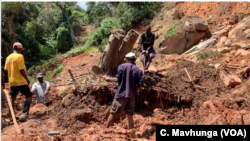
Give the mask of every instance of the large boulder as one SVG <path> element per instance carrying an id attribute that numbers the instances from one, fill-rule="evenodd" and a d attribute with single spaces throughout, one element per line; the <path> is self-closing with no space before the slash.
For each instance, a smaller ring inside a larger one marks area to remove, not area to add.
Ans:
<path id="1" fill-rule="evenodd" d="M 250 29 L 250 16 L 246 17 L 242 20 L 242 21 L 238 23 L 236 27 L 228 33 L 228 37 L 233 39 L 242 38 L 242 37 L 244 38 L 248 37 L 247 36 L 246 32 L 243 31 L 245 31 L 249 29 Z"/>
<path id="2" fill-rule="evenodd" d="M 206 31 L 208 29 L 208 25 L 207 21 L 203 20 L 200 20 L 196 21 L 195 25 L 196 23 L 196 29 L 199 31 Z"/>
<path id="3" fill-rule="evenodd" d="M 204 31 L 205 28 L 201 26 L 201 23 L 207 23 L 199 17 L 193 16 L 186 16 L 182 18 L 180 22 L 173 25 L 169 28 L 164 37 L 166 37 L 165 38 L 161 40 L 159 47 L 158 52 L 162 54 L 171 54 L 175 53 L 177 54 L 181 54 L 189 49 L 196 44 L 198 44 L 199 43 L 201 39 L 208 38 L 210 38 L 212 35 L 208 28 L 205 30 Z M 196 21 L 200 21 L 198 25 Z M 199 25 L 199 27 L 196 26 Z"/>

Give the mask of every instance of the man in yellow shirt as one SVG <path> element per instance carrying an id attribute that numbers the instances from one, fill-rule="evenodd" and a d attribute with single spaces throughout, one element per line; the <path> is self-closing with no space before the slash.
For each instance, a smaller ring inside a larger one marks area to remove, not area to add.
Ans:
<path id="1" fill-rule="evenodd" d="M 15 99 L 19 91 L 20 92 L 26 97 L 26 101 L 22 102 L 22 114 L 21 121 L 23 121 L 27 119 L 28 118 L 34 118 L 34 116 L 30 116 L 29 113 L 30 106 L 32 95 L 28 86 L 30 83 L 29 79 L 27 78 L 26 71 L 26 67 L 24 62 L 24 58 L 22 54 L 21 53 L 24 49 L 21 43 L 17 42 L 13 44 L 13 46 L 14 52 L 7 57 L 4 70 L 5 69 L 6 70 L 8 74 L 9 84 L 10 88 L 11 102 L 14 108 Z M 9 116 L 11 120 L 12 120 L 9 107 L 8 108 Z"/>

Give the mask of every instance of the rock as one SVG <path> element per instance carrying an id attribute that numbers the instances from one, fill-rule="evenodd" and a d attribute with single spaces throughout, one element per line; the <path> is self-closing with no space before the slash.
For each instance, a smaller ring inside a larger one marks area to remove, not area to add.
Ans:
<path id="1" fill-rule="evenodd" d="M 242 118 L 243 115 L 239 113 L 241 112 L 236 111 L 238 112 L 231 111 L 230 113 L 229 111 L 226 117 L 227 121 L 228 121 L 229 125 L 240 125 L 244 124 L 242 122 L 242 120 L 243 116 Z"/>
<path id="2" fill-rule="evenodd" d="M 93 54 L 90 54 L 90 57 L 93 57 Z"/>
<path id="3" fill-rule="evenodd" d="M 240 38 L 241 36 L 246 37 L 247 34 L 241 29 L 248 28 L 249 28 L 250 22 L 250 16 L 246 17 L 242 20 L 242 21 L 237 24 L 235 28 L 234 28 L 228 33 L 228 37 L 231 39 L 236 38 Z"/>
<path id="4" fill-rule="evenodd" d="M 226 57 L 223 61 L 223 62 L 228 63 L 232 62 L 230 61 L 232 60 L 228 57 Z"/>
<path id="5" fill-rule="evenodd" d="M 231 46 L 231 42 L 232 44 L 231 40 L 228 39 L 225 43 L 224 45 L 227 46 Z"/>
<path id="6" fill-rule="evenodd" d="M 237 50 L 237 51 L 235 55 L 237 55 L 235 56 L 240 55 L 244 56 L 250 54 L 250 51 L 244 50 L 245 49 L 241 49 Z"/>
<path id="7" fill-rule="evenodd" d="M 69 94 L 65 96 L 62 100 L 62 102 L 63 106 L 67 107 L 71 105 L 73 102 L 74 97 L 75 99 L 75 95 L 73 94 Z"/>
<path id="8" fill-rule="evenodd" d="M 246 39 L 249 39 L 250 38 L 250 34 L 249 32 L 246 36 Z"/>
<path id="9" fill-rule="evenodd" d="M 250 125 L 250 113 L 246 115 L 243 115 L 243 121 L 244 125 Z"/>
<path id="10" fill-rule="evenodd" d="M 230 51 L 227 47 L 223 47 L 225 48 L 220 48 L 217 50 L 221 53 L 226 53 Z"/>
<path id="11" fill-rule="evenodd" d="M 194 32 L 195 30 L 189 23 L 187 20 L 185 23 L 185 30 L 189 32 Z"/>
<path id="12" fill-rule="evenodd" d="M 172 15 L 173 19 L 180 19 L 185 16 L 184 12 L 182 10 L 175 8 L 174 7 L 171 13 L 171 17 Z"/>
<path id="13" fill-rule="evenodd" d="M 195 26 L 196 24 L 196 29 L 199 31 L 206 31 L 208 28 L 208 23 L 204 20 L 198 20 L 197 22 L 196 20 Z"/>
<path id="14" fill-rule="evenodd" d="M 222 36 L 227 36 L 227 35 L 229 31 L 226 27 L 225 29 L 223 29 L 219 31 L 213 33 L 212 36 L 212 37 L 217 39 Z"/>
<path id="15" fill-rule="evenodd" d="M 238 76 L 229 74 L 229 73 L 224 72 L 226 71 L 221 71 L 220 73 L 220 77 L 223 81 L 226 86 L 230 87 L 234 87 L 240 84 L 241 84 L 241 80 Z"/>
<path id="16" fill-rule="evenodd" d="M 47 110 L 47 108 L 44 104 L 40 103 L 38 104 L 37 104 L 34 106 L 30 108 L 29 114 L 34 115 L 42 115 L 46 114 Z"/>
<path id="17" fill-rule="evenodd" d="M 205 32 L 199 32 L 193 29 L 195 29 L 195 27 L 192 28 L 192 25 L 195 25 L 195 23 L 191 23 L 197 20 L 201 20 L 203 19 L 192 16 L 185 16 L 185 18 L 182 18 L 180 25 L 175 28 L 176 32 L 175 30 L 176 35 L 167 37 L 166 38 L 161 40 L 159 46 L 158 53 L 163 54 L 172 54 L 176 53 L 177 54 L 181 54 L 189 49 L 194 45 L 198 43 L 201 39 L 208 38 L 209 38 L 212 36 L 208 28 Z M 185 30 L 191 31 L 193 32 L 182 32 Z M 205 43 L 206 41 L 202 42 Z"/>
<path id="18" fill-rule="evenodd" d="M 250 45 L 249 44 L 241 43 L 235 43 L 230 46 L 237 48 L 236 49 L 242 48 L 243 49 L 249 49 L 250 47 Z"/>
<path id="19" fill-rule="evenodd" d="M 217 40 L 213 38 L 211 38 L 207 40 L 203 42 L 202 42 L 199 44 L 193 47 L 184 53 L 182 54 L 189 54 L 193 52 L 198 50 L 202 50 L 208 47 L 213 46 L 217 43 Z"/>
<path id="20" fill-rule="evenodd" d="M 223 44 L 227 41 L 227 37 L 223 36 L 224 37 L 221 37 L 219 42 Z"/>
<path id="21" fill-rule="evenodd" d="M 214 66 L 217 70 L 221 65 L 222 64 L 218 63 L 214 65 Z"/>

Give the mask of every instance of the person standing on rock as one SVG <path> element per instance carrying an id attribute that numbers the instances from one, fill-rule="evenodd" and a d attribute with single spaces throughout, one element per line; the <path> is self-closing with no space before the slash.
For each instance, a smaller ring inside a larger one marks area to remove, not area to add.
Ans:
<path id="1" fill-rule="evenodd" d="M 50 83 L 46 81 L 43 81 L 43 77 L 42 73 L 38 73 L 37 76 L 38 82 L 34 83 L 31 90 L 31 93 L 36 92 L 36 104 L 43 103 L 48 107 L 50 104 L 50 99 L 48 91 L 49 91 L 49 87 Z"/>
<path id="2" fill-rule="evenodd" d="M 140 48 L 141 48 L 142 52 L 142 61 L 144 68 L 145 66 L 144 70 L 145 72 L 149 72 L 148 71 L 149 66 L 152 61 L 152 60 L 155 56 L 155 51 L 153 47 L 155 38 L 155 34 L 151 32 L 151 26 L 148 25 L 146 28 L 146 32 L 143 32 L 141 35 L 140 39 L 138 43 Z M 144 63 L 145 60 L 145 65 Z"/>
<path id="3" fill-rule="evenodd" d="M 114 116 L 114 114 L 121 113 L 119 112 L 125 111 L 127 115 L 128 119 L 129 130 L 134 128 L 133 113 L 134 113 L 135 101 L 135 94 L 138 93 L 143 83 L 143 73 L 141 69 L 135 64 L 136 58 L 134 53 L 131 52 L 127 54 L 125 60 L 128 62 L 118 66 L 118 74 L 117 72 L 116 78 L 111 78 L 105 77 L 104 81 L 111 82 L 118 82 L 118 86 L 117 91 L 115 95 L 111 110 L 110 109 L 110 113 L 106 126 L 107 128 L 113 124 Z M 134 132 L 132 129 L 132 133 Z"/>
<path id="4" fill-rule="evenodd" d="M 21 92 L 26 97 L 26 101 L 22 102 L 22 115 L 20 121 L 23 121 L 29 118 L 34 118 L 34 116 L 29 115 L 30 103 L 31 103 L 32 93 L 31 94 L 28 84 L 29 86 L 30 82 L 26 74 L 26 67 L 24 62 L 24 58 L 22 54 L 21 53 L 24 49 L 21 43 L 17 42 L 13 44 L 13 49 L 14 49 L 13 53 L 8 56 L 6 60 L 5 66 L 5 70 L 8 74 L 9 85 L 10 87 L 10 92 L 11 98 L 10 98 L 12 106 L 14 107 L 15 100 L 18 93 L 19 92 Z M 7 106 L 8 110 L 8 115 L 9 113 L 10 120 L 12 120 L 9 106 Z"/>

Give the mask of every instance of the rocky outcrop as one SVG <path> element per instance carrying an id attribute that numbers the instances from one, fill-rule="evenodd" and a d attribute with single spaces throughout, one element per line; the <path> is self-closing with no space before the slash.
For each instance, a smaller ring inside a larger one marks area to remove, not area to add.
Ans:
<path id="1" fill-rule="evenodd" d="M 169 32 L 173 34 L 165 36 L 165 38 L 161 40 L 159 47 L 158 52 L 162 54 L 171 54 L 175 53 L 177 54 L 181 54 L 189 49 L 196 44 L 200 42 L 200 40 L 206 38 L 210 38 L 212 35 L 208 28 L 207 23 L 206 21 L 201 19 L 201 18 L 193 16 L 186 16 L 182 18 L 179 25 L 174 25 L 171 27 L 169 29 Z M 167 32 L 165 33 L 168 33 L 168 30 Z"/>
<path id="2" fill-rule="evenodd" d="M 171 13 L 171 15 L 173 18 L 174 19 L 180 19 L 185 16 L 184 12 L 182 10 L 175 8 L 174 8 Z"/>
<path id="3" fill-rule="evenodd" d="M 233 39 L 242 38 L 242 37 L 247 38 L 247 34 L 249 34 L 243 31 L 248 31 L 246 30 L 250 29 L 250 16 L 249 16 L 245 18 L 240 22 L 239 22 L 235 28 L 228 33 L 228 37 Z"/>

